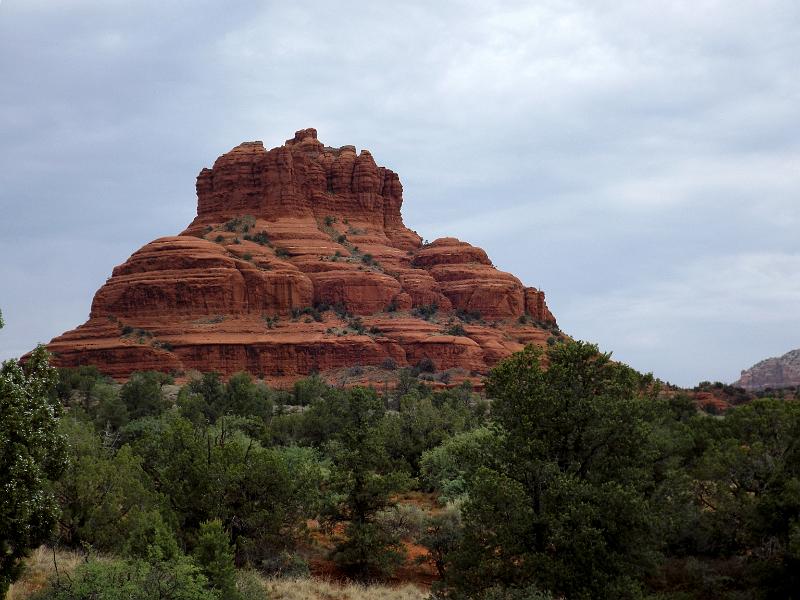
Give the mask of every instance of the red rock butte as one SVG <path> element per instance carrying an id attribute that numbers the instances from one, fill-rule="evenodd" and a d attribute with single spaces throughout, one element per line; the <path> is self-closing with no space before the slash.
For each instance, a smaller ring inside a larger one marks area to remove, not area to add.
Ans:
<path id="1" fill-rule="evenodd" d="M 541 291 L 523 285 L 517 277 L 496 269 L 482 249 L 450 237 L 424 244 L 418 234 L 404 226 L 401 214 L 403 188 L 396 172 L 377 166 L 370 152 L 352 147 L 324 147 L 314 129 L 303 129 L 282 146 L 267 151 L 261 142 L 245 142 L 217 159 L 212 169 L 204 168 L 197 178 L 198 215 L 182 234 L 158 239 L 142 247 L 120 266 L 94 296 L 88 322 L 52 340 L 48 346 L 57 366 L 97 365 L 101 371 L 123 381 L 134 371 L 155 370 L 170 372 L 217 371 L 227 375 L 244 370 L 268 381 L 287 382 L 317 372 L 328 376 L 349 367 L 370 366 L 387 371 L 420 363 L 467 378 L 485 374 L 493 364 L 529 343 L 545 344 L 558 328 Z"/>

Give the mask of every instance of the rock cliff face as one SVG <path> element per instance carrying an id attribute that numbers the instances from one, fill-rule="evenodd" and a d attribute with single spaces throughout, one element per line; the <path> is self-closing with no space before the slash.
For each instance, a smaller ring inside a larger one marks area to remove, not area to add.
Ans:
<path id="1" fill-rule="evenodd" d="M 740 379 L 734 384 L 746 389 L 757 390 L 769 387 L 775 389 L 793 386 L 800 386 L 800 348 L 789 352 L 780 357 L 768 358 L 741 372 Z"/>
<path id="2" fill-rule="evenodd" d="M 451 237 L 426 244 L 403 224 L 401 211 L 403 189 L 397 174 L 376 164 L 368 150 L 323 147 L 314 129 L 304 129 L 278 148 L 267 151 L 261 142 L 244 143 L 217 159 L 212 169 L 203 169 L 197 179 L 198 214 L 182 234 L 153 241 L 133 254 L 95 295 L 88 322 L 52 340 L 49 346 L 58 366 L 93 365 L 121 380 L 138 370 L 248 372 L 271 381 L 289 381 L 316 371 L 329 374 L 348 367 L 370 365 L 387 371 L 429 359 L 437 371 L 452 370 L 456 380 L 485 373 L 495 362 L 531 342 L 543 344 L 559 331 L 541 290 L 524 286 L 516 276 L 496 270 L 483 250 Z"/>

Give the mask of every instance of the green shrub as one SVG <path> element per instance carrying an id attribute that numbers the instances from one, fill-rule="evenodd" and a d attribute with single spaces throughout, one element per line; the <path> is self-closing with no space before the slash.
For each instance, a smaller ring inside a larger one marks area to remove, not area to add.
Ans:
<path id="1" fill-rule="evenodd" d="M 234 553 L 230 543 L 230 536 L 224 529 L 221 521 L 216 519 L 201 523 L 197 543 L 193 553 L 194 559 L 211 586 L 220 592 L 221 600 L 238 600 L 239 596 L 236 587 L 236 570 L 234 564 Z"/>
<path id="2" fill-rule="evenodd" d="M 236 588 L 242 600 L 269 600 L 269 596 L 266 591 L 262 578 L 256 570 L 250 569 L 237 570 L 236 579 Z"/>
<path id="3" fill-rule="evenodd" d="M 500 445 L 497 433 L 489 428 L 483 427 L 455 435 L 446 440 L 440 445 L 423 453 L 420 460 L 421 479 L 426 489 L 437 492 L 441 500 L 448 501 L 456 500 L 466 495 L 468 482 L 480 468 L 491 464 L 498 452 Z"/>
<path id="4" fill-rule="evenodd" d="M 366 333 L 366 327 L 363 322 L 361 317 L 355 316 L 348 320 L 347 326 L 358 334 L 362 335 Z"/>
<path id="5" fill-rule="evenodd" d="M 307 406 L 311 404 L 324 394 L 328 387 L 324 380 L 319 375 L 315 374 L 295 382 L 293 388 L 293 404 L 301 406 Z"/>
<path id="6" fill-rule="evenodd" d="M 553 596 L 550 593 L 542 591 L 535 586 L 519 587 L 511 587 L 493 586 L 485 591 L 475 598 L 475 600 L 553 600 Z"/>
<path id="7" fill-rule="evenodd" d="M 321 312 L 317 308 L 309 306 L 310 307 L 298 308 L 292 308 L 292 316 L 295 320 L 300 318 L 301 316 L 306 315 L 310 316 L 314 321 L 318 322 L 322 322 L 323 318 Z"/>
<path id="8" fill-rule="evenodd" d="M 147 416 L 154 416 L 159 414 L 168 406 L 162 392 L 162 386 L 173 383 L 172 378 L 166 374 L 154 371 L 133 373 L 128 382 L 123 385 L 120 391 L 120 399 L 126 407 L 131 419 L 135 419 Z"/>
<path id="9" fill-rule="evenodd" d="M 457 548 L 462 538 L 462 526 L 460 509 L 454 505 L 450 504 L 443 510 L 437 513 L 428 513 L 422 517 L 416 537 L 416 541 L 428 550 L 428 555 L 420 557 L 420 561 L 430 562 L 434 565 L 440 578 L 444 578 L 446 574 L 446 561 L 447 555 Z"/>
<path id="10" fill-rule="evenodd" d="M 346 539 L 335 548 L 332 557 L 339 567 L 352 576 L 363 581 L 368 581 L 375 578 L 383 578 L 392 574 L 396 568 L 401 565 L 405 557 L 403 547 L 399 538 L 376 524 L 368 522 L 350 522 L 346 528 Z"/>
<path id="11" fill-rule="evenodd" d="M 424 357 L 416 364 L 415 369 L 420 373 L 434 373 L 436 369 L 435 364 L 429 357 Z"/>
<path id="12" fill-rule="evenodd" d="M 294 578 L 308 577 L 310 573 L 309 565 L 303 557 L 295 553 L 291 553 L 287 551 L 281 551 L 262 560 L 259 565 L 260 571 L 271 576 Z"/>
<path id="13" fill-rule="evenodd" d="M 413 309 L 412 313 L 416 316 L 425 320 L 430 320 L 438 311 L 438 303 L 433 303 L 429 305 L 420 306 Z"/>
<path id="14" fill-rule="evenodd" d="M 467 333 L 463 326 L 459 324 L 452 324 L 446 328 L 444 332 L 449 335 L 455 336 L 466 337 Z"/>
<path id="15" fill-rule="evenodd" d="M 266 231 L 262 230 L 262 231 L 257 233 L 252 237 L 252 241 L 261 245 L 269 245 L 270 241 Z"/>
<path id="16" fill-rule="evenodd" d="M 247 233 L 251 227 L 255 226 L 255 217 L 248 215 L 237 217 L 226 222 L 223 226 L 224 230 L 230 232 L 234 232 Z"/>
<path id="17" fill-rule="evenodd" d="M 275 249 L 275 255 L 280 258 L 286 258 L 290 257 L 290 253 L 288 249 L 284 247 L 279 247 Z"/>
<path id="18" fill-rule="evenodd" d="M 189 558 L 183 556 L 174 560 L 168 561 L 155 558 L 148 560 L 91 560 L 78 568 L 71 576 L 52 580 L 49 587 L 33 596 L 32 600 L 221 600 L 218 591 L 209 588 L 207 580 Z"/>
<path id="19" fill-rule="evenodd" d="M 419 537 L 425 527 L 426 521 L 426 515 L 420 508 L 414 505 L 406 504 L 397 504 L 379 512 L 374 516 L 374 521 L 388 533 L 395 535 L 403 539 L 415 539 Z"/>
<path id="20" fill-rule="evenodd" d="M 456 316 L 461 320 L 467 323 L 471 323 L 476 322 L 481 320 L 482 316 L 480 311 L 471 311 L 467 309 L 460 309 L 462 308 L 456 310 Z"/>

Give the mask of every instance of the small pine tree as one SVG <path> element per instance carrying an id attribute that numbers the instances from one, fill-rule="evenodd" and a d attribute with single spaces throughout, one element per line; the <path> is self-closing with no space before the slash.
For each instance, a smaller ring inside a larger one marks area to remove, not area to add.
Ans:
<path id="1" fill-rule="evenodd" d="M 219 519 L 203 522 L 200 527 L 198 542 L 194 552 L 194 557 L 203 574 L 207 577 L 211 586 L 221 592 L 221 600 L 239 600 L 240 596 L 236 588 L 236 572 L 234 564 L 234 552 L 228 535 Z"/>

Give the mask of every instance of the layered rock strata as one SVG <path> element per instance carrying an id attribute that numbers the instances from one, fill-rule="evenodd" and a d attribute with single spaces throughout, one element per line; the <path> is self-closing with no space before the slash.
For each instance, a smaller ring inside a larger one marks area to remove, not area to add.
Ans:
<path id="1" fill-rule="evenodd" d="M 733 384 L 750 390 L 760 390 L 768 388 L 777 389 L 788 387 L 800 386 L 800 348 L 789 352 L 780 357 L 774 357 L 766 359 L 741 372 L 740 378 Z"/>
<path id="2" fill-rule="evenodd" d="M 387 370 L 421 363 L 468 377 L 483 374 L 500 359 L 530 343 L 544 344 L 559 331 L 542 293 L 494 267 L 484 251 L 452 237 L 426 244 L 402 222 L 403 189 L 397 173 L 377 165 L 369 151 L 322 146 L 314 129 L 304 129 L 278 148 L 267 151 L 261 142 L 244 143 L 218 158 L 211 169 L 203 169 L 197 179 L 198 215 L 181 235 L 158 239 L 144 246 L 118 267 L 94 297 L 88 322 L 50 342 L 57 366 L 93 364 L 118 379 L 126 379 L 133 371 L 154 369 L 179 373 L 215 370 L 227 375 L 243 370 L 271 381 L 289 381 L 309 374 L 365 365 Z"/>

